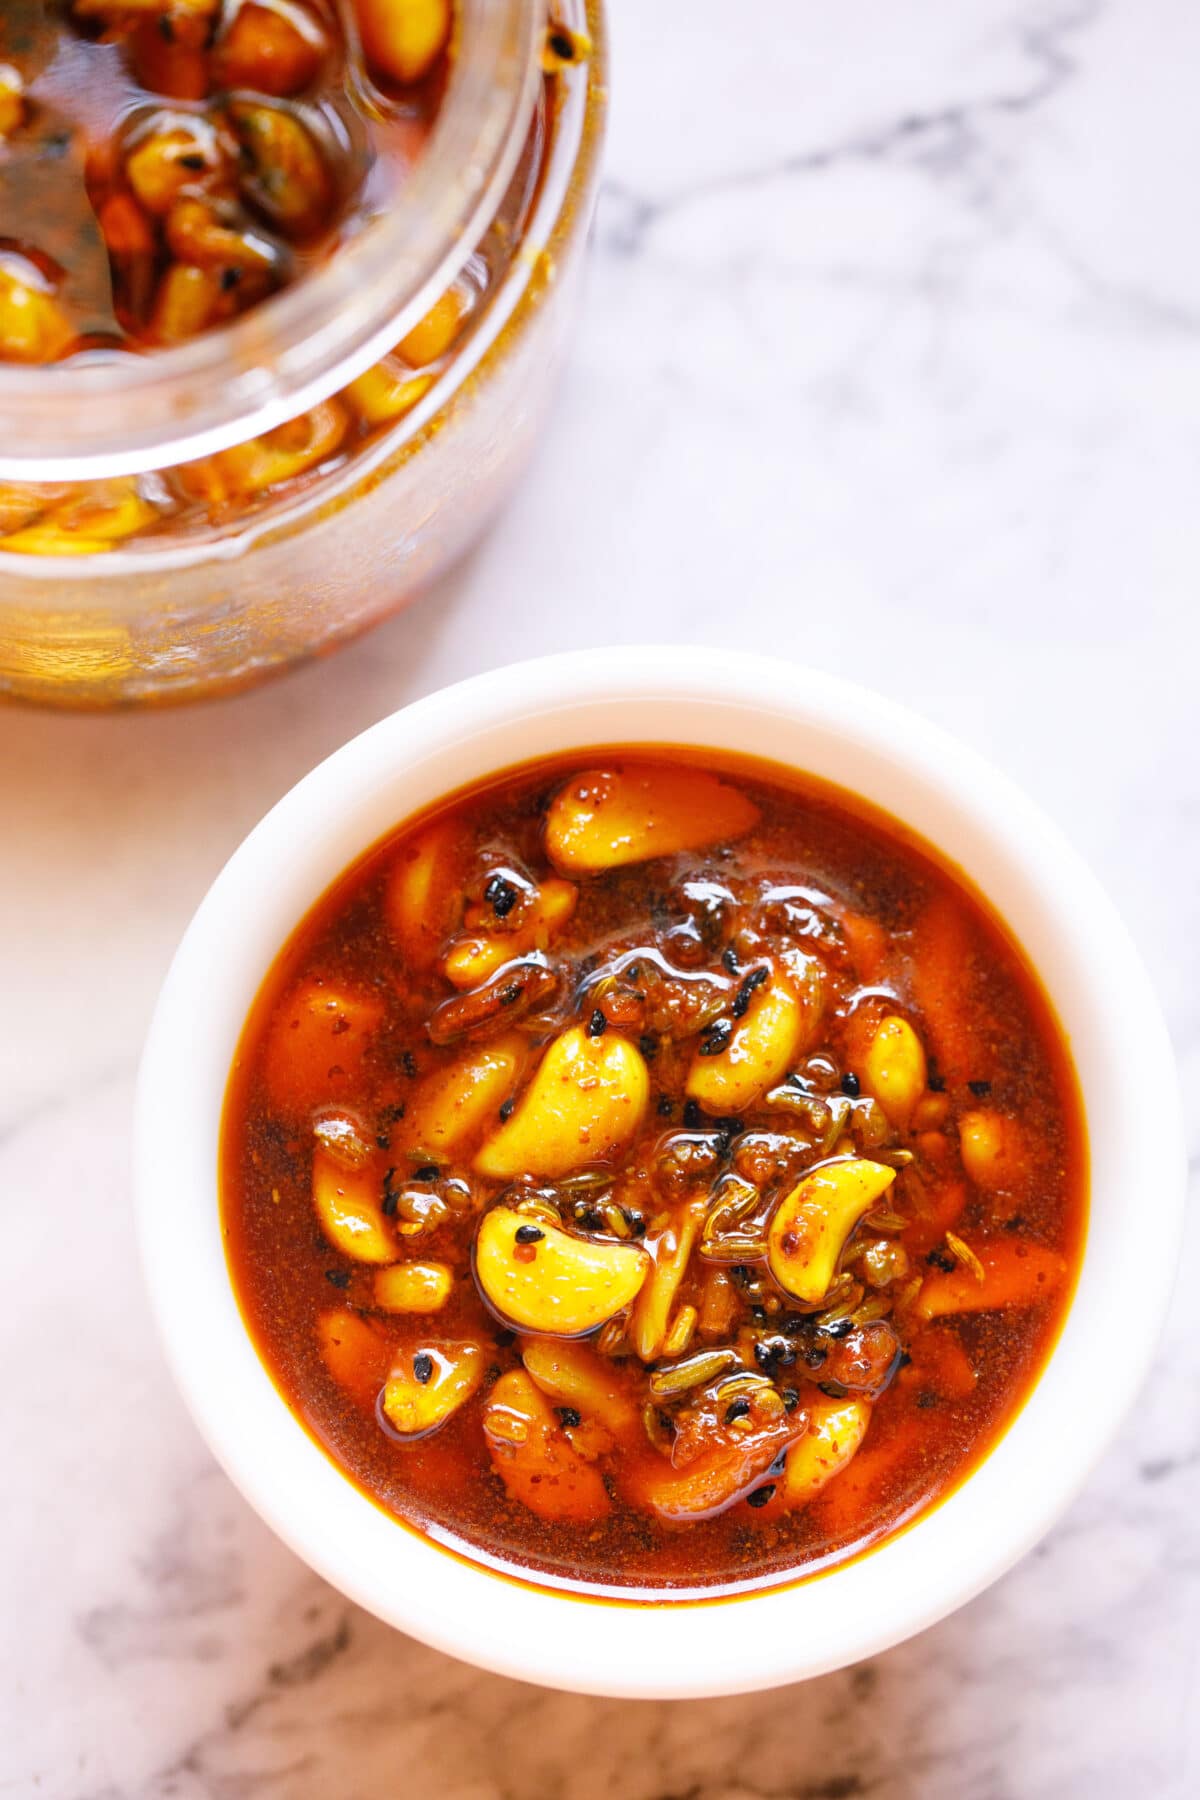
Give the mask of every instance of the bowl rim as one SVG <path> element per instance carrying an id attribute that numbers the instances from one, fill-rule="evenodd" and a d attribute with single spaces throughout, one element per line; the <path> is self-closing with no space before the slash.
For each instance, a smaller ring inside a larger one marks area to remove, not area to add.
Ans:
<path id="1" fill-rule="evenodd" d="M 751 1691 L 827 1672 L 890 1647 L 962 1606 L 1025 1555 L 1070 1504 L 1119 1428 L 1149 1370 L 1172 1289 L 1183 1225 L 1187 1158 L 1174 1060 L 1156 998 L 1120 916 L 1067 840 L 1017 787 L 972 750 L 892 700 L 818 671 L 747 652 L 639 645 L 572 652 L 490 670 L 411 703 L 336 750 L 290 790 L 243 841 L 213 883 L 181 941 L 155 1009 L 139 1073 L 134 1126 L 135 1204 L 144 1274 L 166 1355 L 202 1436 L 248 1502 L 303 1560 L 350 1599 L 431 1646 L 502 1674 L 553 1687 L 614 1697 L 687 1698 Z M 464 784 L 544 754 L 618 744 L 672 743 L 758 754 L 831 780 L 895 817 L 971 878 L 1028 954 L 1073 1049 L 1089 1140 L 1092 1190 L 1082 1271 L 1059 1339 L 1029 1398 L 985 1459 L 955 1492 L 865 1556 L 804 1581 L 694 1602 L 641 1589 L 616 1602 L 519 1582 L 447 1551 L 391 1519 L 342 1475 L 288 1410 L 253 1348 L 228 1280 L 217 1208 L 216 1132 L 233 1050 L 257 988 L 286 938 L 329 885 L 388 829 Z M 1091 1379 L 1122 1276 L 1137 1253 L 1140 1307 L 1123 1311 L 1122 1366 Z M 697 1630 L 714 1606 L 757 1609 L 736 1633 Z M 1137 1044 L 1138 1082 L 1122 1079 L 1128 1043 Z M 1150 1087 L 1162 1103 L 1152 1111 L 1137 1101 Z"/>

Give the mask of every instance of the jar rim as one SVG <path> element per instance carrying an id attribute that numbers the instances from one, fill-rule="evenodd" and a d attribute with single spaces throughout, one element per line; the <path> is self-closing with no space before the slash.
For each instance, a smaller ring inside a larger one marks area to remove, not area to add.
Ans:
<path id="1" fill-rule="evenodd" d="M 278 426 L 343 386 L 388 351 L 455 278 L 494 214 L 517 165 L 536 100 L 547 0 L 459 0 L 456 45 L 451 76 L 424 152 L 406 181 L 402 203 L 379 215 L 317 269 L 233 322 L 186 343 L 103 363 L 70 363 L 30 369 L 0 364 L 0 479 L 36 481 L 102 478 L 173 466 Z"/>

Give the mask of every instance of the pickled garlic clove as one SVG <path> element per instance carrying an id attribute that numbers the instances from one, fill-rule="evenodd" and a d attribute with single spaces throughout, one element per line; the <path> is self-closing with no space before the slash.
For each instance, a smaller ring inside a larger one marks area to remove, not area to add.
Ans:
<path id="1" fill-rule="evenodd" d="M 618 767 L 588 771 L 571 778 L 553 800 L 546 818 L 545 843 L 550 859 L 563 874 L 588 874 L 741 837 L 757 823 L 760 809 L 736 789 L 697 769 L 625 762 Z"/>
<path id="2" fill-rule="evenodd" d="M 220 274 L 227 287 L 226 269 L 236 271 L 238 278 L 256 274 L 268 287 L 284 271 L 283 258 L 277 246 L 257 230 L 225 221 L 223 208 L 206 198 L 184 193 L 171 204 L 164 226 L 168 248 L 179 261 Z"/>
<path id="3" fill-rule="evenodd" d="M 32 554 L 55 555 L 99 554 L 152 523 L 157 516 L 153 506 L 142 498 L 133 479 L 92 484 L 60 502 L 47 517 L 36 518 L 46 508 L 35 506 L 33 515 L 37 522 L 0 539 L 5 549 Z"/>
<path id="4" fill-rule="evenodd" d="M 159 284 L 149 322 L 150 333 L 158 343 L 165 345 L 185 342 L 206 330 L 214 321 L 222 293 L 220 278 L 216 271 L 176 262 L 166 270 Z"/>
<path id="5" fill-rule="evenodd" d="M 342 392 L 342 398 L 347 401 L 363 422 L 372 427 L 389 423 L 409 412 L 429 389 L 433 381 L 431 374 L 413 371 L 393 356 L 388 356 L 352 380 Z"/>
<path id="6" fill-rule="evenodd" d="M 529 1375 L 551 1401 L 579 1412 L 584 1418 L 598 1421 L 615 1441 L 626 1446 L 641 1444 L 642 1430 L 639 1410 L 618 1377 L 611 1362 L 582 1343 L 565 1343 L 548 1338 L 534 1338 L 522 1343 L 522 1358 Z"/>
<path id="7" fill-rule="evenodd" d="M 417 970 L 431 969 L 443 944 L 461 917 L 466 869 L 467 839 L 463 826 L 454 818 L 442 818 L 428 825 L 403 845 L 388 878 L 385 894 L 385 911 L 390 929 L 407 961 Z"/>
<path id="8" fill-rule="evenodd" d="M 511 1496 L 546 1521 L 592 1522 L 606 1516 L 612 1505 L 600 1474 L 572 1446 L 545 1396 L 524 1370 L 512 1370 L 501 1376 L 489 1393 L 484 1409 L 483 1428 L 493 1466 Z"/>
<path id="9" fill-rule="evenodd" d="M 959 1120 L 960 1155 L 965 1173 L 976 1186 L 987 1191 L 995 1191 L 1018 1185 L 1027 1171 L 1018 1128 L 1014 1121 L 995 1111 L 980 1109 L 963 1113 Z"/>
<path id="10" fill-rule="evenodd" d="M 331 49 L 327 28 L 312 8 L 298 0 L 285 0 L 283 5 L 244 0 L 223 30 L 212 52 L 213 75 L 218 86 L 225 89 L 247 89 L 281 99 L 299 92 L 313 83 Z"/>
<path id="11" fill-rule="evenodd" d="M 901 1131 L 907 1130 L 915 1108 L 925 1091 L 927 1083 L 926 1054 L 917 1033 L 905 1019 L 892 1015 L 883 1019 L 874 1031 L 864 1059 L 863 1073 L 868 1091 L 879 1103 L 892 1126 Z"/>
<path id="12" fill-rule="evenodd" d="M 486 1368 L 485 1350 L 475 1341 L 441 1341 L 413 1344 L 398 1352 L 387 1376 L 382 1399 L 382 1411 L 396 1432 L 407 1438 L 424 1437 L 445 1423 L 480 1387 Z"/>
<path id="13" fill-rule="evenodd" d="M 373 1285 L 373 1304 L 382 1310 L 393 1313 L 430 1313 L 440 1310 L 448 1299 L 453 1287 L 453 1273 L 447 1265 L 435 1262 L 414 1261 L 396 1264 L 377 1270 Z"/>
<path id="14" fill-rule="evenodd" d="M 607 1159 L 631 1139 L 641 1123 L 649 1095 L 649 1075 L 638 1049 L 613 1030 L 593 1038 L 576 1026 L 561 1034 L 550 1046 L 511 1118 L 489 1138 L 475 1158 L 475 1168 L 483 1175 L 507 1181 L 525 1173 L 561 1177 L 587 1164 Z"/>
<path id="15" fill-rule="evenodd" d="M 500 1205 L 485 1214 L 478 1229 L 474 1252 L 474 1274 L 483 1297 L 503 1321 L 522 1330 L 572 1337 L 591 1332 L 631 1303 L 641 1287 L 651 1264 L 648 1255 L 635 1245 L 594 1242 L 573 1237 L 545 1221 Z"/>
<path id="16" fill-rule="evenodd" d="M 789 980 L 778 973 L 752 995 L 744 1017 L 735 1022 L 722 1018 L 704 1035 L 690 1065 L 685 1092 L 712 1116 L 735 1115 L 749 1108 L 765 1090 L 781 1079 L 802 1046 L 806 1015 Z"/>
<path id="17" fill-rule="evenodd" d="M 110 540 L 85 536 L 63 530 L 52 522 L 42 522 L 0 538 L 0 549 L 10 553 L 47 557 L 78 557 L 103 554 L 112 550 Z"/>
<path id="18" fill-rule="evenodd" d="M 396 346 L 397 353 L 410 367 L 421 368 L 438 360 L 452 345 L 470 308 L 470 297 L 466 289 L 452 284 L 438 299 L 424 316 Z"/>
<path id="19" fill-rule="evenodd" d="M 767 1229 L 768 1263 L 773 1277 L 785 1291 L 806 1304 L 817 1304 L 829 1289 L 842 1250 L 855 1225 L 895 1180 L 895 1169 L 863 1159 L 847 1158 L 815 1168 L 780 1202 Z"/>
<path id="20" fill-rule="evenodd" d="M 506 962 L 538 950 L 546 950 L 554 934 L 569 921 L 575 909 L 578 891 L 574 884 L 551 878 L 539 886 L 536 899 L 516 930 L 508 933 L 482 931 L 471 933 L 455 940 L 449 948 L 443 963 L 443 971 L 450 982 L 460 989 L 470 988 L 485 980 Z"/>
<path id="21" fill-rule="evenodd" d="M 124 174 L 135 200 L 146 213 L 165 217 L 184 191 L 194 193 L 213 182 L 225 183 L 231 170 L 228 140 L 205 121 L 195 120 L 182 113 L 166 112 L 156 116 L 154 128 L 141 131 L 130 146 L 124 161 Z"/>
<path id="22" fill-rule="evenodd" d="M 515 1032 L 470 1050 L 452 1065 L 423 1077 L 412 1092 L 402 1125 L 398 1128 L 399 1142 L 413 1152 L 426 1152 L 436 1161 L 449 1160 L 474 1142 L 497 1115 L 502 1104 L 514 1093 L 529 1055 L 528 1041 Z"/>
<path id="23" fill-rule="evenodd" d="M 322 1314 L 317 1322 L 318 1345 L 322 1359 L 334 1381 L 362 1406 L 372 1406 L 383 1384 L 393 1354 L 391 1344 L 375 1327 L 356 1313 L 345 1308 L 336 1308 Z"/>
<path id="24" fill-rule="evenodd" d="M 277 1010 L 267 1037 L 262 1068 L 271 1103 L 285 1114 L 296 1115 L 348 1092 L 358 1077 L 373 1034 L 383 1017 L 383 1007 L 376 997 L 316 980 L 300 982 L 288 1001 Z"/>
<path id="25" fill-rule="evenodd" d="M 449 42 L 453 20 L 452 0 L 353 0 L 364 54 L 370 71 L 385 82 L 406 86 L 421 80 L 430 70 Z"/>
<path id="26" fill-rule="evenodd" d="M 379 1177 L 372 1169 L 351 1170 L 326 1151 L 318 1147 L 313 1157 L 313 1198 L 318 1220 L 327 1239 L 340 1252 L 361 1262 L 380 1264 L 395 1261 L 399 1250 L 396 1239 L 381 1210 Z"/>
<path id="27" fill-rule="evenodd" d="M 339 399 L 329 398 L 273 430 L 184 467 L 186 486 L 219 505 L 235 498 L 265 491 L 306 473 L 339 452 L 349 424 L 348 412 Z M 175 275 L 185 265 L 175 265 L 168 275 Z M 211 271 L 195 270 L 191 273 L 211 275 Z"/>
<path id="28" fill-rule="evenodd" d="M 25 93 L 25 83 L 19 71 L 10 62 L 0 62 L 0 142 L 19 130 L 26 121 L 28 109 Z"/>
<path id="29" fill-rule="evenodd" d="M 809 1427 L 807 1433 L 788 1450 L 783 1474 L 779 1484 L 781 1501 L 786 1508 L 801 1505 L 811 1500 L 850 1462 L 861 1444 L 870 1421 L 871 1407 L 867 1401 L 853 1398 L 840 1400 L 817 1396 L 809 1406 Z"/>
<path id="30" fill-rule="evenodd" d="M 0 359 L 27 364 L 42 364 L 55 361 L 67 353 L 75 339 L 75 332 L 66 314 L 44 280 L 39 280 L 32 269 L 28 282 L 10 269 L 0 267 Z"/>

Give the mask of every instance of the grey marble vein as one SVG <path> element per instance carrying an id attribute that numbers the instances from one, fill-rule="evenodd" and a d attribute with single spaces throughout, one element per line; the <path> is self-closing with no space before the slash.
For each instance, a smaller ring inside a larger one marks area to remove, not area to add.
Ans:
<path id="1" fill-rule="evenodd" d="M 611 178 L 605 183 L 604 244 L 622 255 L 637 256 L 658 223 L 682 211 L 748 188 L 760 189 L 792 178 L 821 175 L 847 164 L 901 160 L 937 176 L 957 173 L 978 150 L 980 130 L 996 117 L 1027 114 L 1047 104 L 1080 70 L 1073 43 L 1104 11 L 1103 0 L 1074 0 L 1032 21 L 1015 20 L 1011 26 L 1012 38 L 1031 68 L 1023 82 L 964 101 L 946 102 L 898 114 L 860 128 L 838 141 L 784 152 L 758 165 L 731 170 L 651 198 Z"/>

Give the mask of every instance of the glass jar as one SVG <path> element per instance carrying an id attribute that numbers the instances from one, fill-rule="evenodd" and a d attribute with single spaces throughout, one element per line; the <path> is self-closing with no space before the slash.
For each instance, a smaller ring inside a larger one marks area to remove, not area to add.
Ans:
<path id="1" fill-rule="evenodd" d="M 543 419 L 571 317 L 595 191 L 604 102 L 601 0 L 529 0 L 460 0 L 454 66 L 428 145 L 396 207 L 373 220 L 322 268 L 222 329 L 147 356 L 75 361 L 31 370 L 0 364 L 0 490 L 21 513 L 26 495 L 52 497 L 48 519 L 83 518 L 115 490 L 133 491 L 150 528 L 110 542 L 66 543 L 61 533 L 0 518 L 0 567 L 0 695 L 63 706 L 96 707 L 172 701 L 228 692 L 363 632 L 413 598 L 471 543 L 515 479 Z M 465 316 L 449 346 L 433 342 L 427 365 L 387 358 L 453 287 L 467 296 Z M 230 504 L 187 504 L 197 471 L 229 464 L 251 469 L 251 491 Z M 354 416 L 357 435 L 323 455 L 324 422 Z M 267 433 L 285 473 L 236 446 L 258 447 Z"/>

